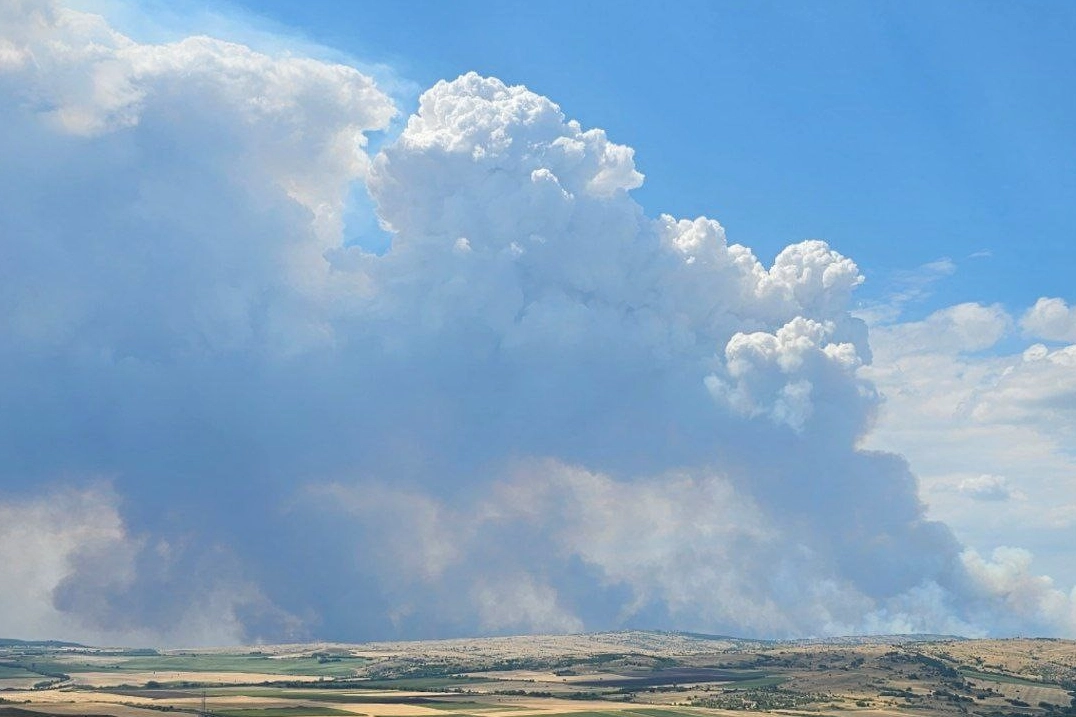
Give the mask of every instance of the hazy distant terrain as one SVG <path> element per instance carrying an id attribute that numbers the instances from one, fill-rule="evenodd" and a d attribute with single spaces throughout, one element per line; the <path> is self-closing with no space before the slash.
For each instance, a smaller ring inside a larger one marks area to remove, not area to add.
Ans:
<path id="1" fill-rule="evenodd" d="M 67 643 L 0 640 L 0 717 L 35 717 L 46 715 L 108 715 L 112 717 L 160 717 L 160 711 L 197 714 L 203 710 L 219 717 L 638 717 L 700 717 L 748 711 L 787 715 L 884 715 L 942 713 L 995 716 L 1076 715 L 1076 642 L 1051 639 L 971 640 L 899 636 L 826 641 L 770 642 L 683 633 L 618 632 L 589 635 L 514 637 L 395 643 L 287 645 L 193 651 L 98 648 Z"/>

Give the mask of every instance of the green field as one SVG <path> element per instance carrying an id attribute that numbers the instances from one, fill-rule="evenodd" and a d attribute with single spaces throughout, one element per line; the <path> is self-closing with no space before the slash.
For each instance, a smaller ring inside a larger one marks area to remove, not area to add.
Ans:
<path id="1" fill-rule="evenodd" d="M 963 677 L 988 681 L 992 681 L 1005 684 L 1010 684 L 1033 687 L 1057 687 L 1054 683 L 1040 681 L 1036 681 L 1009 675 L 994 673 L 981 672 L 970 668 L 960 668 L 959 671 Z"/>
<path id="2" fill-rule="evenodd" d="M 306 706 L 296 706 L 294 707 L 262 708 L 232 709 L 226 710 L 214 710 L 210 713 L 216 717 L 330 717 L 338 715 L 348 715 L 354 717 L 354 713 L 317 706 L 310 707 Z"/>
<path id="3" fill-rule="evenodd" d="M 39 678 L 42 678 L 39 673 L 33 672 L 20 666 L 0 664 L 0 679 Z"/>
<path id="4" fill-rule="evenodd" d="M 106 669 L 118 669 L 123 671 L 152 672 L 238 672 L 261 673 L 288 676 L 299 676 L 350 677 L 355 675 L 357 669 L 365 665 L 366 661 L 359 658 L 349 658 L 336 661 L 321 662 L 313 657 L 275 658 L 258 655 L 203 654 L 199 655 L 161 655 L 118 659 Z"/>
<path id="5" fill-rule="evenodd" d="M 20 670 L 38 675 L 50 673 L 56 674 L 61 673 L 69 673 L 77 670 L 72 667 L 58 660 L 40 659 L 17 659 L 5 661 L 5 668 L 15 670 Z"/>
<path id="6" fill-rule="evenodd" d="M 112 659 L 91 661 L 80 655 L 53 657 L 20 656 L 0 665 L 0 677 L 22 677 L 25 673 L 38 674 L 76 674 L 84 672 L 112 671 L 127 672 L 238 672 L 272 674 L 284 677 L 305 676 L 343 678 L 355 677 L 358 669 L 369 663 L 363 658 L 342 658 L 337 660 L 321 661 L 315 657 L 272 658 L 262 655 L 236 654 L 205 654 L 197 655 L 181 654 L 173 655 L 162 655 L 116 656 Z M 399 689 L 416 689 L 403 686 Z"/>

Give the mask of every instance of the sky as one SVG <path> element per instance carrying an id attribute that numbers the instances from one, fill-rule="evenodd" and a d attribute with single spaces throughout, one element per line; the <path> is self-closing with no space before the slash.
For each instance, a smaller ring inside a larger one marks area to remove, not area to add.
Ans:
<path id="1" fill-rule="evenodd" d="M 353 640 L 644 628 L 781 638 L 875 633 L 1076 636 L 1076 296 L 1072 291 L 1076 102 L 1066 84 L 1076 66 L 1076 10 L 1069 3 L 628 3 L 440 3 L 17 1 L 0 7 L 0 440 L 0 554 L 11 578 L 0 585 L 0 636 L 184 646 L 312 639 Z"/>

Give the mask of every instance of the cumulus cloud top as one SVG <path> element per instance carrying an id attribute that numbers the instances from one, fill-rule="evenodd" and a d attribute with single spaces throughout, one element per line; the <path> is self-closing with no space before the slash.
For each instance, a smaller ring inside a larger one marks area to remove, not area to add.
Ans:
<path id="1" fill-rule="evenodd" d="M 42 3 L 6 5 L 0 50 L 0 111 L 11 130 L 0 142 L 0 226 L 8 259 L 0 269 L 0 369 L 16 379 L 0 386 L 1 511 L 56 523 L 40 484 L 68 500 L 72 528 L 41 530 L 17 521 L 0 530 L 0 554 L 15 554 L 32 535 L 52 560 L 2 595 L 6 606 L 44 597 L 29 619 L 38 636 L 64 631 L 126 640 L 203 641 L 444 635 L 477 632 L 597 629 L 630 625 L 788 636 L 867 631 L 987 631 L 1014 591 L 988 565 L 968 560 L 947 526 L 928 519 L 903 459 L 856 448 L 880 402 L 863 369 L 871 360 L 866 325 L 848 313 L 852 293 L 863 278 L 854 262 L 819 240 L 794 243 L 767 266 L 710 218 L 648 217 L 629 193 L 642 182 L 631 150 L 568 118 L 554 102 L 524 88 L 471 74 L 430 87 L 401 133 L 370 158 L 365 133 L 385 129 L 396 108 L 369 78 L 350 68 L 290 56 L 272 57 L 208 37 L 151 46 L 120 36 L 101 19 Z M 1005 323 L 991 307 L 966 306 L 927 321 L 944 324 L 963 352 L 989 346 Z M 347 196 L 367 189 L 392 245 L 378 256 L 345 239 Z M 1054 631 L 1072 630 L 1060 607 L 1044 618 Z M 0 614 L 0 633 L 16 629 L 19 611 Z M 109 490 L 86 487 L 103 474 Z"/>
<path id="2" fill-rule="evenodd" d="M 813 410 L 811 393 L 815 390 L 811 377 L 820 376 L 834 378 L 839 385 L 844 377 L 847 383 L 862 361 L 854 344 L 827 342 L 834 329 L 833 324 L 797 317 L 774 333 L 758 332 L 747 334 L 740 332 L 732 336 L 725 348 L 726 368 L 731 384 L 716 376 L 707 376 L 707 385 L 716 398 L 726 401 L 736 412 L 751 416 L 763 414 L 798 431 L 803 429 Z M 860 395 L 869 399 L 869 389 L 862 385 Z"/>

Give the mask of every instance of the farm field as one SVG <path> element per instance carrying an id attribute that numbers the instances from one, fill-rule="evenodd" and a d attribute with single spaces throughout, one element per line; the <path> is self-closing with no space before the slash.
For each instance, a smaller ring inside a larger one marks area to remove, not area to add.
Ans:
<path id="1" fill-rule="evenodd" d="M 591 635 L 518 637 L 395 643 L 288 645 L 194 651 L 123 650 L 57 643 L 0 642 L 0 717 L 99 715 L 111 717 L 161 717 L 161 713 L 234 717 L 723 717 L 750 712 L 800 717 L 817 716 L 872 717 L 939 714 L 991 717 L 1076 717 L 1076 642 L 1057 640 L 969 640 L 902 636 L 802 642 L 763 642 L 684 633 L 620 632 Z"/>

